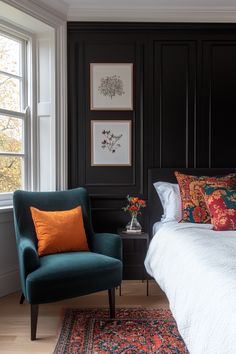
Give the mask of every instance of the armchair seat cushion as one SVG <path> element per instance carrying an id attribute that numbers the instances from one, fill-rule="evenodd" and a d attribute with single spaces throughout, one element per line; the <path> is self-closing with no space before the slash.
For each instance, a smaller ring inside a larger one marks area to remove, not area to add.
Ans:
<path id="1" fill-rule="evenodd" d="M 40 265 L 38 269 L 30 273 L 26 279 L 26 297 L 30 304 L 35 304 L 48 303 L 68 298 L 80 296 L 118 286 L 121 282 L 122 276 L 122 264 L 120 260 L 100 254 L 92 252 L 68 252 L 39 257 Z"/>

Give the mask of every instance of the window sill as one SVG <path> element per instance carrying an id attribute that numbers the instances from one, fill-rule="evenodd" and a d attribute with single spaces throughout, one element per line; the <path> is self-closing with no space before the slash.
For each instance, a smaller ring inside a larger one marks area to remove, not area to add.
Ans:
<path id="1" fill-rule="evenodd" d="M 9 206 L 0 206 L 0 214 L 9 212 L 13 211 L 13 206 L 11 205 L 7 205 Z"/>

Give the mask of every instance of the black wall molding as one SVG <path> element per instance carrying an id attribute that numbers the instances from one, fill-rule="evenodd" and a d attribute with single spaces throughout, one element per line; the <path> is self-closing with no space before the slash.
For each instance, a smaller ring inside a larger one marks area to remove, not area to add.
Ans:
<path id="1" fill-rule="evenodd" d="M 91 195 L 95 230 L 114 231 L 126 224 L 127 216 L 121 209 L 125 204 L 127 194 L 147 198 L 147 169 L 152 167 L 165 168 L 235 167 L 236 93 L 236 24 L 156 23 L 68 22 L 68 151 L 69 187 L 85 186 Z M 132 62 L 134 66 L 134 111 L 91 111 L 89 105 L 90 86 L 89 73 L 89 64 L 96 62 Z M 123 119 L 132 121 L 132 134 L 133 146 L 131 167 L 92 167 L 90 163 L 90 121 L 95 120 Z"/>
<path id="2" fill-rule="evenodd" d="M 140 22 L 98 22 L 94 21 L 88 22 L 79 21 L 81 22 L 72 21 L 68 23 L 68 29 L 70 33 L 74 32 L 78 33 L 78 31 L 84 31 L 92 32 L 99 31 L 100 33 L 104 31 L 107 33 L 107 31 L 113 32 L 114 31 L 118 31 L 119 33 L 124 31 L 126 32 L 130 31 L 132 32 L 136 31 L 141 32 L 152 31 L 179 31 L 179 32 L 188 30 L 189 31 L 200 33 L 200 31 L 206 31 L 210 32 L 213 31 L 213 34 L 225 34 L 225 32 L 229 32 L 231 35 L 232 31 L 236 29 L 236 24 L 230 23 L 172 23 Z"/>

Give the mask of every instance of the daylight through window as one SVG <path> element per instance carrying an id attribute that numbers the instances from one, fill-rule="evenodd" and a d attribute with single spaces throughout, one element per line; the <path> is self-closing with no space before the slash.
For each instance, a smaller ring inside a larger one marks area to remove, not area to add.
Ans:
<path id="1" fill-rule="evenodd" d="M 0 31 L 0 194 L 8 193 L 20 188 L 24 188 L 26 184 L 26 175 L 25 170 L 27 154 L 26 153 L 27 149 L 26 144 L 25 137 L 27 137 L 26 131 L 27 127 L 26 120 L 27 116 L 26 111 L 27 103 L 27 62 L 26 47 L 27 43 L 25 40 L 7 33 Z"/>

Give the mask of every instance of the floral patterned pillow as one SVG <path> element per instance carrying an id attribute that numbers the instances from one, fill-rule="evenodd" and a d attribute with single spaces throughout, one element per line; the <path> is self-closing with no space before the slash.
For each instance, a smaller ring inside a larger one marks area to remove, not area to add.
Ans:
<path id="1" fill-rule="evenodd" d="M 236 189 L 222 188 L 216 188 L 211 186 L 207 186 L 203 188 L 204 194 L 204 198 L 209 210 L 211 217 L 211 222 L 213 225 L 213 229 L 217 231 L 230 230 L 236 230 Z"/>
<path id="2" fill-rule="evenodd" d="M 211 219 L 202 191 L 203 187 L 208 184 L 214 187 L 236 187 L 236 173 L 229 174 L 225 176 L 217 176 L 213 177 L 203 176 L 198 177 L 198 176 L 187 175 L 176 171 L 175 173 L 180 189 L 182 204 L 182 222 L 203 223 L 210 223 Z"/>

